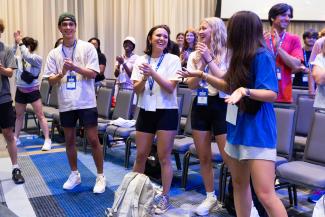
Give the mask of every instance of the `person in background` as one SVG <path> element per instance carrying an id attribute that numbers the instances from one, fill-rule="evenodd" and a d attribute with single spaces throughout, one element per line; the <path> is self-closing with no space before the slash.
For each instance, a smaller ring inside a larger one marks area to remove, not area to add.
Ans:
<path id="1" fill-rule="evenodd" d="M 123 41 L 124 54 L 119 56 L 116 56 L 116 61 L 114 74 L 117 79 L 118 90 L 119 89 L 124 89 L 133 90 L 133 83 L 130 79 L 132 74 L 133 66 L 135 62 L 138 57 L 133 51 L 134 51 L 136 45 L 136 41 L 134 37 L 131 36 L 127 36 Z"/>
<path id="2" fill-rule="evenodd" d="M 312 49 L 312 50 L 309 61 L 311 63 L 313 62 L 318 54 L 322 53 L 322 45 L 325 41 L 325 37 L 321 37 L 320 35 L 320 38 L 316 40 L 316 41 Z M 308 90 L 309 94 L 314 95 L 315 95 L 315 91 L 316 87 L 314 77 L 313 79 L 312 73 L 309 73 L 308 80 Z"/>
<path id="3" fill-rule="evenodd" d="M 180 55 L 181 63 L 183 67 L 186 67 L 189 55 L 195 50 L 195 47 L 197 43 L 197 33 L 194 28 L 190 28 L 186 30 L 185 35 L 185 40 L 183 48 Z"/>
<path id="4" fill-rule="evenodd" d="M 14 47 L 14 52 L 15 54 L 19 46 L 21 56 L 16 56 L 18 65 L 18 69 L 16 71 L 16 86 L 17 86 L 15 98 L 16 121 L 15 124 L 15 137 L 17 145 L 20 145 L 19 135 L 23 125 L 24 116 L 27 104 L 30 103 L 32 106 L 41 128 L 45 139 L 42 149 L 43 151 L 47 151 L 51 149 L 51 140 L 49 136 L 49 132 L 47 120 L 44 115 L 42 107 L 41 95 L 39 89 L 39 80 L 38 78 L 42 68 L 42 57 L 34 53 L 33 53 L 37 48 L 38 44 L 37 40 L 30 37 L 25 37 L 23 38 L 21 33 L 19 30 L 14 33 L 15 46 Z M 24 80 L 23 73 L 29 73 L 33 78 L 29 81 Z"/>
<path id="5" fill-rule="evenodd" d="M 318 53 L 316 57 L 311 61 L 312 69 L 312 73 L 313 80 L 317 85 L 317 87 L 315 93 L 315 98 L 314 105 L 312 105 L 316 108 L 320 108 L 325 109 L 325 39 L 324 37 L 320 39 L 316 42 L 322 42 L 320 45 L 320 53 Z M 320 189 L 316 189 L 318 190 L 313 191 L 309 197 L 308 196 L 308 201 L 315 203 L 325 194 L 325 190 Z M 314 53 L 314 48 L 313 51 Z"/>
<path id="6" fill-rule="evenodd" d="M 134 89 L 138 96 L 138 105 L 140 109 L 136 124 L 136 137 L 137 155 L 133 170 L 140 173 L 144 173 L 146 162 L 151 150 L 152 144 L 156 134 L 156 138 L 158 156 L 161 167 L 161 173 L 163 190 L 158 202 L 155 211 L 156 214 L 162 214 L 168 210 L 170 206 L 169 197 L 169 193 L 173 175 L 171 160 L 171 154 L 178 125 L 178 112 L 177 95 L 176 90 L 179 79 L 176 72 L 181 69 L 181 64 L 178 56 L 168 53 L 168 49 L 170 41 L 170 34 L 169 27 L 165 25 L 158 25 L 151 28 L 147 36 L 145 54 L 137 59 L 133 69 L 131 80 L 134 80 Z"/>
<path id="7" fill-rule="evenodd" d="M 96 48 L 98 56 L 99 62 L 100 71 L 98 75 L 97 73 L 95 80 L 95 84 L 99 82 L 104 80 L 105 78 L 104 71 L 105 73 L 106 63 L 106 56 L 101 52 L 100 45 L 100 40 L 98 38 L 94 37 L 88 40 L 88 42 L 89 42 Z"/>
<path id="8" fill-rule="evenodd" d="M 276 60 L 276 72 L 278 83 L 279 90 L 277 102 L 286 103 L 292 103 L 292 73 L 299 71 L 303 58 L 302 48 L 299 37 L 290 33 L 286 31 L 290 23 L 290 21 L 293 17 L 293 8 L 289 5 L 284 3 L 280 3 L 271 7 L 270 11 L 269 9 L 268 19 L 271 25 L 271 31 L 264 34 L 265 40 L 269 49 L 273 54 Z"/>
<path id="9" fill-rule="evenodd" d="M 2 42 L 0 42 L 0 112 L 1 116 L 0 121 L 0 127 L 3 135 L 6 142 L 9 155 L 11 160 L 12 166 L 12 179 L 15 184 L 21 184 L 25 182 L 24 178 L 22 175 L 21 169 L 19 168 L 17 160 L 17 148 L 16 141 L 14 138 L 14 133 L 13 131 L 15 123 L 15 115 L 14 110 L 12 104 L 12 100 L 10 90 L 10 83 L 8 78 L 13 76 L 14 71 L 17 67 L 16 62 L 13 51 Z M 5 27 L 2 19 L 0 19 L 0 39 Z"/>
<path id="10" fill-rule="evenodd" d="M 63 38 L 63 44 L 54 49 L 52 49 L 48 55 L 43 77 L 48 78 L 50 85 L 58 85 L 58 100 L 61 126 L 63 127 L 66 144 L 66 150 L 71 172 L 68 179 L 63 185 L 63 189 L 67 190 L 71 190 L 81 183 L 81 176 L 78 170 L 77 163 L 76 136 L 76 126 L 78 119 L 80 125 L 85 128 L 87 140 L 92 147 L 93 158 L 97 169 L 97 178 L 93 189 L 93 193 L 104 193 L 106 185 L 106 179 L 103 172 L 103 157 L 102 148 L 99 142 L 97 126 L 98 114 L 96 105 L 96 101 L 94 80 L 99 71 L 98 55 L 94 46 L 89 43 L 76 38 L 76 29 L 77 25 L 75 15 L 66 12 L 61 14 L 58 20 L 58 26 Z"/>
<path id="11" fill-rule="evenodd" d="M 181 53 L 182 50 L 184 45 L 185 39 L 185 34 L 181 32 L 179 33 L 178 33 L 176 37 L 176 41 L 178 45 L 180 53 Z"/>
<path id="12" fill-rule="evenodd" d="M 206 199 L 196 208 L 195 213 L 201 216 L 207 214 L 217 205 L 217 198 L 215 194 L 214 181 L 213 164 L 211 158 L 212 152 L 211 148 L 212 136 L 215 140 L 225 163 L 227 162 L 227 156 L 224 151 L 226 140 L 226 133 L 227 129 L 226 120 L 226 104 L 221 96 L 223 94 L 205 79 L 207 74 L 220 78 L 224 76 L 228 68 L 229 62 L 227 55 L 226 43 L 227 39 L 227 32 L 225 24 L 221 19 L 214 17 L 202 19 L 198 33 L 199 41 L 196 46 L 196 50 L 190 54 L 187 64 L 186 70 L 190 72 L 195 71 L 203 72 L 194 77 L 189 76 L 186 71 L 178 72 L 182 77 L 186 77 L 189 88 L 197 90 L 197 95 L 194 100 L 191 115 L 191 120 L 192 134 L 200 162 L 201 174 L 203 178 L 205 188 L 207 195 Z"/>
<path id="13" fill-rule="evenodd" d="M 302 65 L 299 68 L 299 72 L 296 72 L 293 76 L 293 86 L 304 87 L 308 87 L 308 75 L 310 74 L 310 70 L 311 68 L 309 62 L 310 57 L 312 50 L 313 47 L 318 37 L 318 33 L 314 30 L 313 29 L 309 29 L 303 33 L 303 43 L 304 41 L 303 54 L 304 60 Z"/>

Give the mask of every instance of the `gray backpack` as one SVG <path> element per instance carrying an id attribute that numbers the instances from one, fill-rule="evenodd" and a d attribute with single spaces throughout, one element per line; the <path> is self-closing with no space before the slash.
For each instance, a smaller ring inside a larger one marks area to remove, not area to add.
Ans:
<path id="1" fill-rule="evenodd" d="M 154 201 L 155 191 L 150 180 L 146 175 L 134 172 L 130 172 L 125 175 L 121 184 L 115 193 L 114 202 L 112 208 L 107 208 L 105 212 L 107 217 L 148 217 L 153 216 L 153 207 Z"/>

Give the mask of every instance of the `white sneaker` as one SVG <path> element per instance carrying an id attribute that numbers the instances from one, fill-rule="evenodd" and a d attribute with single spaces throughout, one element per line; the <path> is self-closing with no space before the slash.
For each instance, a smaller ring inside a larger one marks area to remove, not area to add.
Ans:
<path id="1" fill-rule="evenodd" d="M 81 183 L 81 177 L 79 172 L 76 174 L 73 172 L 72 171 L 67 181 L 64 183 L 63 188 L 63 189 L 67 190 L 71 190 Z"/>
<path id="2" fill-rule="evenodd" d="M 21 142 L 19 138 L 15 137 L 14 138 L 16 142 L 16 146 L 20 146 L 21 144 Z"/>
<path id="3" fill-rule="evenodd" d="M 105 176 L 101 175 L 97 176 L 95 185 L 93 189 L 93 193 L 98 193 L 96 194 L 103 193 L 105 192 L 106 184 L 106 180 Z"/>
<path id="4" fill-rule="evenodd" d="M 200 216 L 204 216 L 209 214 L 210 210 L 212 210 L 217 204 L 218 206 L 218 202 L 216 197 L 208 197 L 195 209 L 195 213 Z"/>
<path id="5" fill-rule="evenodd" d="M 52 143 L 50 139 L 45 139 L 45 141 L 43 145 L 41 150 L 43 151 L 47 151 L 51 150 L 51 145 Z"/>

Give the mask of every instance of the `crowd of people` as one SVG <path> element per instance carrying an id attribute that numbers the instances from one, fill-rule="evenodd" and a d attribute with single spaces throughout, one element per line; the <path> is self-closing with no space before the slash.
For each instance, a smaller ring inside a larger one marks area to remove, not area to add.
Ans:
<path id="1" fill-rule="evenodd" d="M 308 87 L 311 94 L 316 94 L 314 106 L 325 108 L 325 38 L 318 39 L 318 32 L 309 28 L 303 35 L 303 48 L 298 36 L 287 31 L 288 26 L 293 15 L 293 9 L 289 4 L 279 3 L 270 8 L 268 16 L 271 31 L 264 32 L 261 20 L 255 13 L 247 11 L 236 12 L 230 19 L 227 27 L 221 19 L 213 17 L 203 19 L 197 31 L 193 28 L 189 28 L 183 33 L 177 33 L 176 43 L 170 39 L 170 28 L 166 25 L 157 25 L 151 28 L 146 37 L 146 46 L 142 57 L 135 54 L 136 39 L 130 35 L 123 40 L 123 54 L 117 56 L 114 72 L 118 89 L 130 90 L 136 92 L 140 109 L 136 124 L 136 142 L 137 152 L 133 170 L 144 174 L 146 161 L 150 153 L 153 141 L 157 142 L 157 153 L 161 167 L 162 191 L 157 200 L 155 214 L 162 214 L 170 208 L 169 194 L 173 175 L 171 155 L 178 124 L 177 86 L 181 80 L 196 92 L 191 112 L 191 124 L 194 142 L 200 162 L 201 173 L 207 197 L 194 211 L 199 215 L 207 215 L 218 203 L 215 193 L 213 167 L 211 159 L 211 142 L 216 141 L 224 162 L 230 169 L 233 182 L 235 208 L 238 216 L 250 216 L 252 201 L 251 184 L 257 196 L 269 216 L 287 216 L 286 210 L 276 194 L 274 188 L 277 132 L 273 102 L 292 103 L 292 86 L 301 86 Z M 87 42 L 76 38 L 77 25 L 75 15 L 63 12 L 58 19 L 58 28 L 62 35 L 48 55 L 46 60 L 43 79 L 48 79 L 50 85 L 58 87 L 58 100 L 60 116 L 60 123 L 64 130 L 67 156 L 71 171 L 67 180 L 63 185 L 63 189 L 71 190 L 81 183 L 81 175 L 78 170 L 76 144 L 76 121 L 85 128 L 87 140 L 92 147 L 93 158 L 97 169 L 97 176 L 93 190 L 94 193 L 104 193 L 106 186 L 106 179 L 104 175 L 102 147 L 98 138 L 97 123 L 98 117 L 95 88 L 97 83 L 105 79 L 106 56 L 100 50 L 100 40 L 94 36 Z M 42 151 L 51 150 L 51 143 L 47 121 L 42 110 L 39 76 L 42 68 L 42 58 L 34 53 L 39 42 L 31 37 L 23 37 L 19 30 L 13 33 L 15 44 L 12 48 L 0 43 L 0 112 L 2 116 L 0 124 L 7 146 L 13 167 L 12 178 L 17 185 L 25 182 L 17 161 L 17 146 L 20 142 L 19 137 L 27 104 L 31 104 L 37 117 L 45 139 Z M 15 110 L 13 109 L 8 78 L 15 75 L 16 81 Z M 227 112 L 237 120 L 226 120 Z M 0 35 L 4 30 L 4 23 L 0 21 Z"/>

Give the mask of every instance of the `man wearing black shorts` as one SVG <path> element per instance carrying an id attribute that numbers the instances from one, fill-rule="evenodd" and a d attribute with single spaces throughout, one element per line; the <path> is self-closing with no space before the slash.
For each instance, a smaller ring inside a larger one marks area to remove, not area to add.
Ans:
<path id="1" fill-rule="evenodd" d="M 95 48 L 91 43 L 76 39 L 76 20 L 74 15 L 67 13 L 63 13 L 59 18 L 58 27 L 63 37 L 63 44 L 52 50 L 49 53 L 44 73 L 44 77 L 48 77 L 50 85 L 58 85 L 58 99 L 61 125 L 64 129 L 66 145 L 66 150 L 71 170 L 71 173 L 67 181 L 63 184 L 63 189 L 70 190 L 81 183 L 81 177 L 77 167 L 76 134 L 75 129 L 78 119 L 80 125 L 84 126 L 87 136 L 87 141 L 91 144 L 93 151 L 93 156 L 97 169 L 97 176 L 95 185 L 93 189 L 93 193 L 104 193 L 106 185 L 106 180 L 103 174 L 103 155 L 101 146 L 98 139 L 97 122 L 98 115 L 97 111 L 94 84 L 94 79 L 99 72 L 98 56 Z"/>
<path id="2" fill-rule="evenodd" d="M 15 116 L 14 111 L 12 105 L 12 100 L 10 90 L 9 78 L 13 75 L 15 69 L 17 68 L 14 53 L 0 41 L 0 112 L 1 116 L 0 121 L 0 128 L 2 129 L 2 133 L 6 141 L 8 150 L 12 164 L 13 169 L 12 172 L 12 179 L 16 184 L 20 184 L 24 183 L 24 179 L 21 173 L 21 171 L 17 163 L 17 151 L 16 142 L 14 138 L 13 128 L 15 121 Z M 4 25 L 2 20 L 0 18 L 0 37 L 4 29 Z"/>

